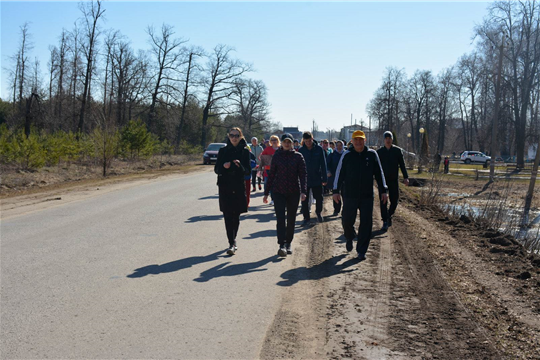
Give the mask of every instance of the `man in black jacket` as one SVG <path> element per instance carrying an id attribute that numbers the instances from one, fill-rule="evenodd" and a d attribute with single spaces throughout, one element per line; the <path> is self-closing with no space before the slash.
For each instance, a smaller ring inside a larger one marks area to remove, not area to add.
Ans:
<path id="1" fill-rule="evenodd" d="M 323 188 L 327 183 L 327 167 L 323 149 L 314 140 L 311 132 L 308 131 L 303 133 L 303 146 L 298 150 L 303 156 L 306 163 L 307 173 L 307 196 L 306 200 L 302 201 L 302 211 L 304 219 L 303 225 L 307 225 L 310 221 L 310 217 L 311 205 L 309 195 L 310 189 L 316 202 L 316 213 L 318 222 L 323 222 L 323 219 L 321 215 L 323 207 Z"/>
<path id="2" fill-rule="evenodd" d="M 382 230 L 385 231 L 392 225 L 392 217 L 397 207 L 399 199 L 399 184 L 398 180 L 399 174 L 399 169 L 400 167 L 407 186 L 409 183 L 408 175 L 401 148 L 393 145 L 393 133 L 387 130 L 384 134 L 384 146 L 377 150 L 378 155 L 382 165 L 389 194 L 390 206 L 389 211 L 387 207 L 387 203 L 380 202 L 381 216 L 382 216 L 383 224 Z"/>
<path id="3" fill-rule="evenodd" d="M 342 223 L 346 240 L 347 251 L 353 251 L 353 240 L 357 235 L 354 229 L 358 208 L 360 212 L 360 223 L 358 231 L 358 240 L 356 248 L 359 260 L 365 260 L 365 256 L 369 246 L 372 232 L 373 199 L 374 195 L 373 188 L 373 177 L 376 179 L 381 197 L 381 201 L 387 202 L 386 186 L 383 171 L 376 151 L 369 149 L 365 146 L 365 135 L 363 131 L 358 130 L 353 133 L 353 146 L 342 155 L 336 170 L 333 188 L 333 200 L 338 203 L 341 195 L 343 199 Z"/>

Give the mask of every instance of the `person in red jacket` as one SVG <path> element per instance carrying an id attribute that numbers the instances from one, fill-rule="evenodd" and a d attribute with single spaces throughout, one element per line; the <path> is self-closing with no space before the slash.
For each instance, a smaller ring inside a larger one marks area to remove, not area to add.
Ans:
<path id="1" fill-rule="evenodd" d="M 260 164 L 263 168 L 264 186 L 266 192 L 268 178 L 270 171 L 272 158 L 276 150 L 278 150 L 280 146 L 280 142 L 278 137 L 275 135 L 270 136 L 270 142 L 271 146 L 266 147 L 263 151 L 261 155 L 261 160 Z M 269 204 L 273 206 L 273 194 L 271 191 L 270 194 L 272 200 Z"/>
<path id="2" fill-rule="evenodd" d="M 273 192 L 274 206 L 277 222 L 277 233 L 279 248 L 278 255 L 283 257 L 292 254 L 291 244 L 293 240 L 297 212 L 300 200 L 304 201 L 306 199 L 307 187 L 307 174 L 306 165 L 303 155 L 294 149 L 293 138 L 289 133 L 282 136 L 282 147 L 275 152 L 272 159 L 270 172 L 263 202 L 268 204 L 268 196 L 271 190 Z"/>

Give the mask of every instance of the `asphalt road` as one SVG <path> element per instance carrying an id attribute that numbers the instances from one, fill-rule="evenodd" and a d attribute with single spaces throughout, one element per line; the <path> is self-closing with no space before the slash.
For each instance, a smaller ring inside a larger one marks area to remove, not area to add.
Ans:
<path id="1" fill-rule="evenodd" d="M 283 288 L 276 284 L 281 280 L 280 275 L 289 270 L 292 259 L 279 260 L 276 255 L 275 221 L 271 207 L 262 204 L 262 194 L 257 191 L 249 213 L 242 216 L 238 239 L 239 250 L 233 258 L 225 255 L 227 244 L 222 216 L 219 211 L 214 173 L 204 172 L 156 182 L 106 194 L 5 220 L 0 223 L 1 340 L 1 358 L 146 358 L 258 358 L 267 331 L 277 309 Z"/>

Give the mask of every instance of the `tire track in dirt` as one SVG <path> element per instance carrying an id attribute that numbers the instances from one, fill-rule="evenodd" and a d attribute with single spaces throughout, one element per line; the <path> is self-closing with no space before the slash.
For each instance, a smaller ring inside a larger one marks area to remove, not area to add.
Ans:
<path id="1" fill-rule="evenodd" d="M 291 358 L 308 359 L 322 359 L 326 358 L 324 347 L 326 333 L 324 312 L 326 301 L 323 295 L 327 293 L 328 281 L 326 274 L 335 270 L 335 264 L 329 256 L 331 245 L 324 236 L 327 232 L 326 223 L 315 225 L 296 235 L 293 244 L 294 255 L 288 257 L 286 261 L 292 261 L 291 269 L 282 274 L 278 285 L 286 287 L 283 292 L 281 304 L 267 333 L 260 355 L 261 359 Z"/>
<path id="2" fill-rule="evenodd" d="M 274 358 L 335 359 L 349 358 L 358 359 L 379 359 L 383 358 L 406 359 L 464 359 L 468 358 L 497 359 L 501 357 L 486 334 L 460 301 L 458 296 L 443 275 L 422 237 L 429 234 L 418 234 L 419 229 L 413 229 L 397 215 L 393 226 L 386 234 L 375 230 L 366 261 L 358 262 L 353 253 L 346 253 L 342 234 L 341 217 L 328 217 L 325 222 L 299 234 L 291 269 L 283 274 L 279 285 L 286 286 L 280 307 L 268 332 L 260 357 L 266 359 Z M 324 200 L 326 213 L 331 212 L 331 197 Z M 381 222 L 377 218 L 373 223 L 374 229 L 380 228 Z M 377 205 L 374 210 L 374 219 L 379 217 Z"/>
<path id="3" fill-rule="evenodd" d="M 435 268 L 451 288 L 456 299 L 469 316 L 477 325 L 477 331 L 471 332 L 469 341 L 476 341 L 479 333 L 488 340 L 500 353 L 499 358 L 518 359 L 540 359 L 540 317 L 535 309 L 535 304 L 529 293 L 522 293 L 523 289 L 534 290 L 530 282 L 504 276 L 503 273 L 520 265 L 516 257 L 502 256 L 501 262 L 494 261 L 484 242 L 481 238 L 483 231 L 468 231 L 460 224 L 449 225 L 442 223 L 448 221 L 439 214 L 413 211 L 404 207 L 399 211 L 401 220 L 409 229 L 413 229 L 413 235 L 418 236 L 434 260 Z M 516 260 L 517 264 L 511 263 Z"/>

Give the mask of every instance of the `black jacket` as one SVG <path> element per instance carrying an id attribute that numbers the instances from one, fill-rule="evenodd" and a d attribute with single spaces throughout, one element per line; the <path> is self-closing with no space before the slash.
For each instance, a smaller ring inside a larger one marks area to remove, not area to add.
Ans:
<path id="1" fill-rule="evenodd" d="M 227 146 L 220 148 L 215 166 L 215 172 L 218 176 L 217 184 L 219 189 L 219 199 L 220 211 L 225 212 L 234 212 L 243 213 L 247 212 L 247 203 L 245 185 L 245 176 L 251 175 L 250 154 L 245 140 L 241 139 L 239 143 L 236 147 L 227 139 Z M 233 160 L 238 160 L 241 162 L 239 167 L 232 163 Z M 227 169 L 222 166 L 227 162 L 231 162 L 231 166 Z"/>
<path id="2" fill-rule="evenodd" d="M 400 167 L 404 178 L 407 179 L 408 175 L 403 156 L 402 149 L 399 147 L 392 145 L 393 146 L 389 149 L 383 146 L 377 150 L 377 153 L 381 162 L 384 173 L 385 178 L 387 182 L 393 182 L 398 181 L 399 172 L 398 167 Z"/>
<path id="3" fill-rule="evenodd" d="M 310 187 L 317 186 L 321 186 L 323 182 L 327 183 L 327 169 L 324 151 L 321 146 L 314 144 L 311 150 L 310 150 L 304 145 L 300 148 L 298 152 L 302 154 L 306 163 L 307 173 L 307 186 Z"/>
<path id="4" fill-rule="evenodd" d="M 333 186 L 333 193 L 338 195 L 341 191 L 342 196 L 346 198 L 366 198 L 373 197 L 373 178 L 375 177 L 378 185 L 380 194 L 386 193 L 387 188 L 382 168 L 376 151 L 365 147 L 363 151 L 359 153 L 354 149 L 345 151 L 341 158 L 336 170 L 335 179 Z"/>

